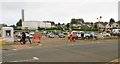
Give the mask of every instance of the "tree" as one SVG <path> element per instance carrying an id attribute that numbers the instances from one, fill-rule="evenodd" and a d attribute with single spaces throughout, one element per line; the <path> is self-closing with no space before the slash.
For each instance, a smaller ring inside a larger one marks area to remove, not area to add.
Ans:
<path id="1" fill-rule="evenodd" d="M 59 26 L 62 24 L 58 23 L 58 27 Z"/>
<path id="2" fill-rule="evenodd" d="M 119 19 L 118 24 L 120 24 L 120 20 Z"/>
<path id="3" fill-rule="evenodd" d="M 80 19 L 76 19 L 77 23 L 84 23 L 84 21 L 81 17 Z"/>
<path id="4" fill-rule="evenodd" d="M 50 21 L 51 25 L 55 25 L 55 24 L 52 20 L 51 23 Z"/>
<path id="5" fill-rule="evenodd" d="M 93 22 L 89 23 L 93 26 L 94 25 Z"/>
<path id="6" fill-rule="evenodd" d="M 94 28 L 97 28 L 97 23 L 95 23 L 94 26 Z"/>
<path id="7" fill-rule="evenodd" d="M 71 24 L 77 24 L 84 23 L 84 20 L 81 18 L 77 19 L 73 18 L 71 20 Z"/>
<path id="8" fill-rule="evenodd" d="M 110 24 L 115 22 L 115 21 L 112 17 L 110 20 Z"/>
<path id="9" fill-rule="evenodd" d="M 14 25 L 10 25 L 10 27 L 14 27 L 12 28 L 16 29 L 16 26 Z"/>
<path id="10" fill-rule="evenodd" d="M 61 24 L 64 25 L 65 25 L 65 23 Z"/>
<path id="11" fill-rule="evenodd" d="M 70 27 L 70 23 L 67 23 L 66 26 L 68 29 Z"/>
<path id="12" fill-rule="evenodd" d="M 76 24 L 77 23 L 75 18 L 72 18 L 71 20 L 71 24 Z"/>
<path id="13" fill-rule="evenodd" d="M 16 26 L 22 26 L 22 19 L 20 19 L 16 24 Z"/>

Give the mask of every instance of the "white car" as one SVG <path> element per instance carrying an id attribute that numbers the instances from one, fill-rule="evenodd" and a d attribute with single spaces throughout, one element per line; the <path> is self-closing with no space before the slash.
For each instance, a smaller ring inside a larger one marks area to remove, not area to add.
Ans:
<path id="1" fill-rule="evenodd" d="M 111 35 L 110 34 L 106 32 L 101 32 L 103 33 L 99 33 L 104 37 L 110 37 Z"/>
<path id="2" fill-rule="evenodd" d="M 22 37 L 22 35 L 19 31 L 17 34 L 17 37 Z"/>
<path id="3" fill-rule="evenodd" d="M 120 34 L 120 29 L 113 29 L 112 31 L 113 35 L 115 35 Z"/>
<path id="4" fill-rule="evenodd" d="M 56 36 L 52 33 L 50 34 L 49 35 L 50 38 L 54 38 Z"/>
<path id="5" fill-rule="evenodd" d="M 34 36 L 34 32 L 30 32 L 29 37 L 32 38 Z"/>

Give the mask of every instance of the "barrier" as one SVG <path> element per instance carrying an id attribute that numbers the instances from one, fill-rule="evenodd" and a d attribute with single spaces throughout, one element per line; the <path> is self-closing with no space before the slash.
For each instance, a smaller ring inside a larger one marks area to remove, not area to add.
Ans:
<path id="1" fill-rule="evenodd" d="M 6 40 L 2 39 L 0 39 L 0 44 L 6 44 Z"/>
<path id="2" fill-rule="evenodd" d="M 73 35 L 70 35 L 70 41 L 71 43 L 73 39 L 72 36 Z"/>
<path id="3" fill-rule="evenodd" d="M 34 42 L 40 42 L 41 37 L 37 35 L 34 35 Z"/>

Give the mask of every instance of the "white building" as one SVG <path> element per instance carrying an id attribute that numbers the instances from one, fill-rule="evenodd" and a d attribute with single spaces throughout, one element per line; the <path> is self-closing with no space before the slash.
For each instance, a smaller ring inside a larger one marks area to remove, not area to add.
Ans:
<path id="1" fill-rule="evenodd" d="M 27 27 L 29 29 L 34 29 L 32 30 L 37 29 L 39 28 L 37 27 L 44 28 L 51 28 L 51 23 L 44 22 L 40 21 L 26 21 L 22 22 L 22 27 L 23 29 Z"/>

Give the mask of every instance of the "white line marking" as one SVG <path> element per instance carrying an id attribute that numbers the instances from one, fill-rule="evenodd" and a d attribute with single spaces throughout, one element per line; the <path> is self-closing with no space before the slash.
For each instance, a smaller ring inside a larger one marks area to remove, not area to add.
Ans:
<path id="1" fill-rule="evenodd" d="M 12 50 L 16 50 L 18 49 L 14 49 Z"/>
<path id="2" fill-rule="evenodd" d="M 39 58 L 35 57 L 32 58 L 35 60 L 39 60 Z"/>
<path id="3" fill-rule="evenodd" d="M 30 61 L 39 60 L 39 58 L 35 57 L 32 58 L 34 59 L 29 59 L 23 60 L 11 61 L 9 62 L 25 62 Z"/>

